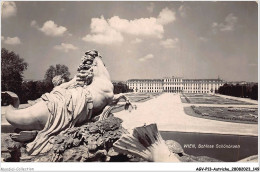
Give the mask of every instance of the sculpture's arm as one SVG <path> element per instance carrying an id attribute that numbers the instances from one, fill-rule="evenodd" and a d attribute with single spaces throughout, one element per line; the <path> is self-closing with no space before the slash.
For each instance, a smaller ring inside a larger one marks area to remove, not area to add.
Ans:
<path id="1" fill-rule="evenodd" d="M 128 100 L 128 96 L 127 98 L 123 93 L 118 94 L 114 95 L 113 99 L 110 103 L 109 105 L 114 105 L 118 103 L 121 99 L 123 99 L 127 102 L 131 104 L 129 98 Z"/>
<path id="2" fill-rule="evenodd" d="M 100 116 L 99 120 L 103 120 L 107 118 L 107 116 L 108 118 L 111 112 L 116 106 L 118 102 L 122 99 L 124 99 L 126 103 L 125 106 L 125 110 L 128 110 L 130 105 L 132 109 L 134 109 L 133 106 L 133 105 L 127 96 L 126 96 L 122 93 L 118 94 L 114 95 L 114 96 L 112 100 L 104 109 L 101 115 Z M 136 105 L 134 105 L 135 107 L 136 110 Z"/>
<path id="3" fill-rule="evenodd" d="M 129 98 L 122 93 L 121 93 L 119 94 L 114 95 L 112 102 L 108 105 L 110 105 L 114 106 L 115 105 L 122 99 L 124 99 L 126 103 L 125 106 L 125 110 L 129 109 L 130 106 L 133 110 L 134 107 L 136 107 L 136 105 L 132 105 L 134 104 L 129 100 Z"/>

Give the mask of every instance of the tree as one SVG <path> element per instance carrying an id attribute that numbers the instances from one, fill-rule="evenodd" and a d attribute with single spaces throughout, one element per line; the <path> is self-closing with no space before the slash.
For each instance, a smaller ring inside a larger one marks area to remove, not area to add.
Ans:
<path id="1" fill-rule="evenodd" d="M 21 91 L 21 87 L 23 79 L 23 72 L 27 69 L 28 65 L 24 60 L 24 59 L 19 57 L 19 55 L 14 53 L 13 51 L 9 52 L 7 49 L 3 48 L 1 50 L 1 82 L 2 86 L 1 90 L 4 91 L 11 91 L 17 93 L 19 96 L 19 94 Z"/>
<path id="2" fill-rule="evenodd" d="M 69 81 L 70 74 L 69 69 L 66 65 L 56 64 L 56 66 L 51 65 L 47 70 L 45 74 L 45 81 L 49 83 L 53 81 L 52 80 L 55 76 L 59 75 L 63 75 L 65 80 L 65 81 Z"/>
<path id="3" fill-rule="evenodd" d="M 231 96 L 240 97 L 245 97 L 250 98 L 256 100 L 258 100 L 258 84 L 256 83 L 253 83 L 249 84 L 241 84 L 243 85 L 238 84 L 234 85 L 230 84 L 225 84 L 219 88 L 218 93 L 219 91 L 219 94 L 227 95 Z"/>
<path id="4" fill-rule="evenodd" d="M 251 98 L 255 100 L 258 100 L 258 84 L 256 84 L 252 86 Z"/>
<path id="5" fill-rule="evenodd" d="M 114 94 L 124 93 L 129 92 L 133 92 L 133 90 L 130 90 L 127 85 L 121 82 L 117 82 L 119 83 L 113 83 L 114 89 Z"/>

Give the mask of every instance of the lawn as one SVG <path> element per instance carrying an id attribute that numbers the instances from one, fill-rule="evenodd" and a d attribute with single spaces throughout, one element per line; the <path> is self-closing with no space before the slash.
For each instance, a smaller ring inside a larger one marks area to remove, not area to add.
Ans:
<path id="1" fill-rule="evenodd" d="M 184 95 L 188 97 L 217 97 L 217 96 L 204 93 L 185 93 Z"/>
<path id="2" fill-rule="evenodd" d="M 251 105 L 251 103 L 241 101 L 237 100 L 230 99 L 217 96 L 213 95 L 205 94 L 183 94 L 181 97 L 181 99 L 183 103 L 200 104 L 225 104 L 242 105 Z"/>
<path id="3" fill-rule="evenodd" d="M 156 97 L 162 94 L 160 93 L 128 93 L 126 94 L 125 94 L 129 99 L 131 102 L 144 102 L 151 99 L 151 98 Z"/>
<path id="4" fill-rule="evenodd" d="M 204 118 L 209 119 L 219 120 L 223 121 L 232 122 L 244 123 L 257 124 L 258 122 L 258 109 L 256 108 L 244 108 L 224 107 L 206 107 L 196 106 L 192 106 L 190 107 L 185 107 L 184 109 L 185 113 L 192 116 Z"/>

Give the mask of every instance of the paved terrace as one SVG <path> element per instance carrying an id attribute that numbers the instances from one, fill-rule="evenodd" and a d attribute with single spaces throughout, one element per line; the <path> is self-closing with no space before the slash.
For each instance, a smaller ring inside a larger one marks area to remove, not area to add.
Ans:
<path id="1" fill-rule="evenodd" d="M 159 130 L 164 131 L 171 131 L 190 132 L 209 133 L 224 134 L 247 135 L 258 136 L 258 124 L 248 124 L 236 123 L 220 121 L 206 119 L 193 117 L 185 114 L 184 110 L 184 106 L 190 106 L 193 104 L 185 104 L 181 102 L 180 95 L 168 93 L 165 93 L 158 97 L 143 103 L 136 103 L 138 109 L 131 112 L 125 111 L 118 112 L 114 115 L 124 120 L 123 126 L 128 129 L 132 129 L 135 127 L 141 126 L 145 124 L 147 125 L 151 123 L 157 123 Z M 221 107 L 243 107 L 257 107 L 257 105 L 221 105 Z"/>

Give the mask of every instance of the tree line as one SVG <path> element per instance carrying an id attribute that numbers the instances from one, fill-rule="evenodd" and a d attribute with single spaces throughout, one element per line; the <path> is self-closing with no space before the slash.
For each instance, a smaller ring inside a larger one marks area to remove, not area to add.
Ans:
<path id="1" fill-rule="evenodd" d="M 253 83 L 251 84 L 235 84 L 237 85 L 229 84 L 225 84 L 218 89 L 218 93 L 220 94 L 232 96 L 246 98 L 250 98 L 256 100 L 258 100 L 258 85 L 257 83 Z"/>
<path id="2" fill-rule="evenodd" d="M 133 90 L 128 88 L 129 87 L 125 84 L 121 82 L 115 83 L 117 82 L 113 82 L 114 90 L 114 94 L 124 93 L 129 92 L 133 92 Z"/>
<path id="3" fill-rule="evenodd" d="M 58 75 L 62 75 L 66 82 L 67 81 L 71 80 L 70 75 L 69 68 L 65 65 L 60 64 L 52 65 L 48 68 L 46 72 L 43 80 L 33 81 L 25 81 L 23 76 L 24 72 L 28 67 L 28 63 L 22 58 L 17 54 L 2 47 L 1 52 L 1 91 L 9 91 L 13 92 L 17 94 L 19 98 L 21 103 L 27 103 L 28 100 L 35 100 L 41 97 L 42 94 L 49 92 L 54 88 L 52 81 L 53 78 Z M 114 94 L 129 92 L 127 85 L 120 82 L 118 83 L 113 83 L 114 87 Z M 1 96 L 1 105 L 5 105 L 9 98 Z"/>

